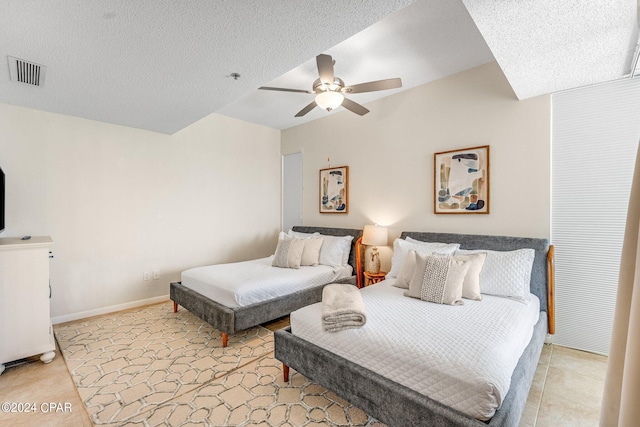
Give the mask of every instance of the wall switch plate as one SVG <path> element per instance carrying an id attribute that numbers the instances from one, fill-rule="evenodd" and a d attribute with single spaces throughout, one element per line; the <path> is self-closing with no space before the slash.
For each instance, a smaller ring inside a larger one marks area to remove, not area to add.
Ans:
<path id="1" fill-rule="evenodd" d="M 144 272 L 143 275 L 143 280 L 145 281 L 149 281 L 150 279 L 151 273 L 149 272 Z"/>
<path id="2" fill-rule="evenodd" d="M 153 270 L 153 280 L 159 280 L 160 278 L 160 270 Z"/>

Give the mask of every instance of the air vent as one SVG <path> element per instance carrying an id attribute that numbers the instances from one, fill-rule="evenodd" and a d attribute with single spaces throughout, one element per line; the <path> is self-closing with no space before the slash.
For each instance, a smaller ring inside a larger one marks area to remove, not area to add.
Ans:
<path id="1" fill-rule="evenodd" d="M 9 64 L 11 81 L 15 81 L 36 86 L 42 86 L 44 83 L 44 79 L 46 68 L 45 66 L 24 60 L 8 56 L 8 60 Z"/>

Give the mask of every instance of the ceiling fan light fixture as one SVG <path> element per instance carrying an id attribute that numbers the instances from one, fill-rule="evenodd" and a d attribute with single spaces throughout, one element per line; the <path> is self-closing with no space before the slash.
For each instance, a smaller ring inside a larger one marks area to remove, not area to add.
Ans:
<path id="1" fill-rule="evenodd" d="M 344 100 L 344 96 L 341 92 L 331 91 L 324 91 L 316 95 L 315 101 L 318 106 L 329 111 L 340 106 Z"/>
<path id="2" fill-rule="evenodd" d="M 267 90 L 316 94 L 314 101 L 309 104 L 297 113 L 294 117 L 302 117 L 318 106 L 329 111 L 341 106 L 350 111 L 361 116 L 367 114 L 369 110 L 348 98 L 345 98 L 344 93 L 361 93 L 399 88 L 402 87 L 401 78 L 396 78 L 373 81 L 352 85 L 347 87 L 342 79 L 335 77 L 333 66 L 335 62 L 329 55 L 321 54 L 316 57 L 319 78 L 315 80 L 312 86 L 313 90 L 309 91 L 294 89 L 271 87 L 259 87 L 259 89 Z"/>

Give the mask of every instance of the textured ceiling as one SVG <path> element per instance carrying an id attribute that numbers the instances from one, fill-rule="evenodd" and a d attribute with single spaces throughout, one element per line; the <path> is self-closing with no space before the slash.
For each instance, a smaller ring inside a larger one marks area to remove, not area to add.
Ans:
<path id="1" fill-rule="evenodd" d="M 404 86 L 400 89 L 349 95 L 347 97 L 361 104 L 472 68 L 494 60 L 491 53 L 461 1 L 438 0 L 416 2 L 344 41 L 322 52 L 331 55 L 336 62 L 334 68 L 336 76 L 342 78 L 347 85 L 351 85 L 369 81 L 400 77 Z M 331 112 L 316 108 L 302 118 L 294 118 L 295 114 L 315 98 L 310 94 L 264 91 L 255 91 L 247 96 L 221 109 L 219 113 L 280 129 L 297 125 L 344 110 L 340 107 Z M 303 64 L 271 81 L 265 82 L 264 86 L 311 90 L 313 81 L 319 77 L 314 55 Z"/>
<path id="2" fill-rule="evenodd" d="M 530 0 L 508 1 L 482 0 L 462 0 L 466 6 L 519 99 L 523 99 L 567 89 L 614 80 L 629 74 L 638 39 L 636 0 Z"/>
<path id="3" fill-rule="evenodd" d="M 0 0 L 0 53 L 3 62 L 8 55 L 47 66 L 45 86 L 37 88 L 9 81 L 8 65 L 0 66 L 0 102 L 34 108 L 171 134 L 210 114 L 305 61 L 409 4 L 413 0 L 383 0 L 349 1 L 338 0 L 306 1 L 245 0 L 241 1 L 207 0 L 90 0 Z M 243 77 L 236 81 L 228 75 L 239 72 Z"/>
<path id="4" fill-rule="evenodd" d="M 302 119 L 292 116 L 311 101 L 313 95 L 258 91 L 259 85 L 309 89 L 317 76 L 314 57 L 322 52 L 334 56 L 336 74 L 348 84 L 395 77 L 403 79 L 403 89 L 349 96 L 362 104 L 496 59 L 519 99 L 619 78 L 628 73 L 637 41 L 636 2 L 632 0 L 529 0 L 507 1 L 483 0 L 335 0 L 297 1 L 255 0 L 251 1 L 195 0 L 180 2 L 173 0 L 0 0 L 0 61 L 12 56 L 47 66 L 44 87 L 35 87 L 10 81 L 8 66 L 0 66 L 0 102 L 171 134 L 214 112 L 280 129 L 330 114 L 317 108 Z M 238 81 L 229 76 L 235 71 L 242 75 Z"/>

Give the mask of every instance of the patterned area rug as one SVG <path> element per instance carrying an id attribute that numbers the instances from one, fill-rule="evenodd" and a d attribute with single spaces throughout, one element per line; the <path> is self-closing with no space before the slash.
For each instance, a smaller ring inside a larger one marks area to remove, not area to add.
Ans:
<path id="1" fill-rule="evenodd" d="M 383 426 L 352 405 L 293 371 L 289 385 L 283 382 L 280 362 L 273 358 L 273 334 L 264 327 L 256 327 L 229 337 L 228 348 L 222 348 L 220 332 L 182 308 L 175 314 L 169 302 L 55 326 L 54 331 L 64 358 L 80 395 L 94 424 L 102 426 L 238 426 L 255 425 L 284 427 L 297 426 Z"/>
<path id="2" fill-rule="evenodd" d="M 295 372 L 291 375 L 289 384 L 284 383 L 282 377 L 282 364 L 271 356 L 266 356 L 223 377 L 193 391 L 158 406 L 148 413 L 135 417 L 126 426 L 246 426 L 250 425 L 267 426 L 369 426 L 384 427 L 384 425 L 370 418 L 362 411 L 322 387 L 311 382 L 301 375 Z"/>

